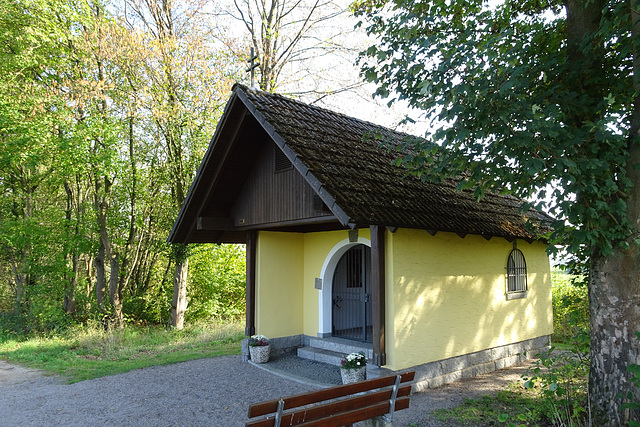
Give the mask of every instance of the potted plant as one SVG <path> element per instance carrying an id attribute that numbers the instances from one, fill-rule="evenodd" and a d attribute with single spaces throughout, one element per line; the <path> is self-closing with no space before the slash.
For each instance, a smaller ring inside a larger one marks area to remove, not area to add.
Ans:
<path id="1" fill-rule="evenodd" d="M 366 378 L 366 367 L 367 361 L 363 351 L 356 353 L 351 353 L 342 358 L 341 363 L 341 375 L 343 384 L 362 381 Z"/>
<path id="2" fill-rule="evenodd" d="M 268 362 L 270 354 L 270 341 L 266 336 L 262 335 L 253 335 L 249 340 L 249 348 L 251 360 L 255 363 L 264 363 Z"/>

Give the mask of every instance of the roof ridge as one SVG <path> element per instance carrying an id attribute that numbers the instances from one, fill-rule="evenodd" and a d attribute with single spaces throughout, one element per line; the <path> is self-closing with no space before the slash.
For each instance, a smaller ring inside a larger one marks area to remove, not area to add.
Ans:
<path id="1" fill-rule="evenodd" d="M 249 92 L 253 92 L 260 96 L 268 98 L 276 98 L 288 103 L 294 103 L 303 108 L 311 108 L 322 115 L 339 116 L 347 121 L 354 121 L 360 124 L 364 124 L 399 135 L 401 135 L 412 138 L 423 139 L 424 138 L 405 132 L 396 130 L 370 121 L 357 118 L 348 114 L 311 104 L 295 98 L 289 97 L 279 93 L 267 92 L 261 89 L 248 87 L 239 83 L 235 83 L 232 89 L 232 91 L 239 89 L 246 93 Z"/>

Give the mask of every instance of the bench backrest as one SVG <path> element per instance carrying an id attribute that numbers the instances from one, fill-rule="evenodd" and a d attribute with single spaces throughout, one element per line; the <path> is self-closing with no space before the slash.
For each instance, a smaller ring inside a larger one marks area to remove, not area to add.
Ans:
<path id="1" fill-rule="evenodd" d="M 401 374 L 372 379 L 301 394 L 250 405 L 248 413 L 249 418 L 270 414 L 275 414 L 266 418 L 247 422 L 245 427 L 293 426 L 297 425 L 312 426 L 342 426 L 394 412 L 394 411 L 409 408 L 409 397 L 411 390 L 411 382 L 414 378 L 415 372 L 409 372 Z M 286 410 L 290 412 L 282 413 Z"/>

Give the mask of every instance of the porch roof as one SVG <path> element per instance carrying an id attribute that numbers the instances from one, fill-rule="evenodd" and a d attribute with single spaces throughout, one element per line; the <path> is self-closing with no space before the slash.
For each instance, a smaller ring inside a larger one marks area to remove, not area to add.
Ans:
<path id="1" fill-rule="evenodd" d="M 194 237 L 197 219 L 203 216 L 204 198 L 217 197 L 231 202 L 233 195 L 223 196 L 222 192 L 211 191 L 212 181 L 219 178 L 213 171 L 221 169 L 221 162 L 228 162 L 229 144 L 236 144 L 229 135 L 239 126 L 257 125 L 265 131 L 322 199 L 342 226 L 361 227 L 372 225 L 424 229 L 433 233 L 439 231 L 481 235 L 487 237 L 522 238 L 530 241 L 549 230 L 550 217 L 533 209 L 522 212 L 520 199 L 507 195 L 488 194 L 480 201 L 476 201 L 472 191 L 457 190 L 455 182 L 429 183 L 408 174 L 405 168 L 394 163 L 397 157 L 406 153 L 382 149 L 379 138 L 396 145 L 409 136 L 377 125 L 325 109 L 237 84 L 198 173 L 169 237 L 169 241 L 186 243 L 203 240 Z M 240 230 L 227 224 L 218 231 L 226 233 L 228 241 L 242 241 Z M 255 154 L 245 149 L 244 161 L 250 163 Z M 227 193 L 240 190 L 230 182 Z"/>

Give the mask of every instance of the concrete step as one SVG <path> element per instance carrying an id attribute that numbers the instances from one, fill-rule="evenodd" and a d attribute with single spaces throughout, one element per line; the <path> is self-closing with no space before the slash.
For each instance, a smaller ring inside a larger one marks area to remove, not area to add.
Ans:
<path id="1" fill-rule="evenodd" d="M 319 362 L 331 365 L 337 366 L 341 366 L 341 360 L 344 354 L 331 351 L 319 348 L 311 347 L 307 346 L 305 347 L 298 348 L 297 353 L 298 357 Z"/>
<path id="2" fill-rule="evenodd" d="M 363 352 L 368 360 L 368 364 L 371 364 L 373 355 L 372 345 L 355 341 L 336 338 L 310 338 L 307 346 L 302 347 L 297 350 L 298 357 L 320 362 L 336 366 L 341 366 L 342 358 L 348 354 L 352 353 Z"/>
<path id="3" fill-rule="evenodd" d="M 298 348 L 297 355 L 300 358 L 315 361 L 334 366 L 341 366 L 341 361 L 345 354 L 314 347 L 307 346 L 305 347 Z M 367 370 L 367 379 L 376 378 L 381 376 L 388 375 L 387 371 L 377 367 L 373 364 L 371 360 L 368 360 L 366 368 Z"/>
<path id="4" fill-rule="evenodd" d="M 356 353 L 362 351 L 369 360 L 373 360 L 373 350 L 371 344 L 337 338 L 310 338 L 309 343 L 309 347 L 318 349 L 327 350 L 331 352 L 340 354 L 340 358 L 350 353 Z"/>

